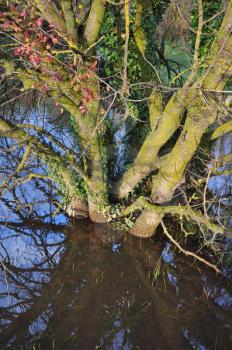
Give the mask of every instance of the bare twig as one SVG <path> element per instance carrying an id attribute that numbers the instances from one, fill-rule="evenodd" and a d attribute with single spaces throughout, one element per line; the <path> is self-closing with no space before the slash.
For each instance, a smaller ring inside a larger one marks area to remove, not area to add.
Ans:
<path id="1" fill-rule="evenodd" d="M 163 228 L 165 234 L 169 239 L 181 252 L 187 256 L 191 256 L 197 260 L 203 263 L 209 267 L 215 270 L 217 273 L 222 274 L 223 274 L 221 270 L 215 265 L 211 263 L 205 259 L 198 255 L 190 251 L 183 249 L 180 245 L 172 236 L 168 231 L 163 221 L 161 221 L 161 224 Z"/>

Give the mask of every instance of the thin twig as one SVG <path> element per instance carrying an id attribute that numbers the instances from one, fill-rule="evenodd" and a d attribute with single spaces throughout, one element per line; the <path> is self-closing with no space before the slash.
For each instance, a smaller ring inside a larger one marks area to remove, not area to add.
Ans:
<path id="1" fill-rule="evenodd" d="M 169 239 L 181 252 L 187 256 L 191 256 L 197 260 L 203 263 L 209 267 L 215 270 L 217 273 L 222 274 L 224 273 L 219 269 L 218 270 L 217 266 L 211 263 L 205 259 L 190 251 L 188 251 L 182 248 L 178 242 L 173 238 L 171 234 L 170 235 L 163 221 L 161 221 L 161 224 L 163 228 L 165 234 Z"/>

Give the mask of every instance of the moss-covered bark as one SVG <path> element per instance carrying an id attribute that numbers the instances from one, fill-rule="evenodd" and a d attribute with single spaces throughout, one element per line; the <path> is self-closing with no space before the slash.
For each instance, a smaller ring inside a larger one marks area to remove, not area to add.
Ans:
<path id="1" fill-rule="evenodd" d="M 66 70 L 59 67 L 56 63 L 52 63 L 51 69 L 59 69 L 62 75 L 62 80 L 58 81 L 54 81 L 53 77 L 44 76 L 37 72 L 20 68 L 15 68 L 11 62 L 6 61 L 2 61 L 8 75 L 15 74 L 23 82 L 25 90 L 33 88 L 36 84 L 43 83 L 49 88 L 49 93 L 55 101 L 60 103 L 59 104 L 72 114 L 81 141 L 82 153 L 82 157 L 85 161 L 86 167 L 85 171 L 88 175 L 88 181 L 85 181 L 89 205 L 90 218 L 95 222 L 105 222 L 106 219 L 102 213 L 102 209 L 108 204 L 108 196 L 106 171 L 104 163 L 104 158 L 101 151 L 99 120 L 99 106 L 100 88 L 98 78 L 94 72 L 90 72 L 87 68 L 82 68 L 82 74 L 90 74 L 87 82 L 82 82 L 82 89 L 88 89 L 93 97 L 86 104 L 87 111 L 83 114 L 80 109 L 82 94 L 79 90 L 75 91 L 74 87 L 71 84 L 70 79 Z"/>
<path id="2" fill-rule="evenodd" d="M 88 45 L 92 45 L 93 44 L 97 41 L 98 37 L 104 18 L 106 7 L 106 2 L 103 0 L 93 0 L 89 15 L 87 21 L 84 35 Z"/>
<path id="3" fill-rule="evenodd" d="M 208 60 L 209 66 L 200 79 L 194 84 L 195 88 L 195 98 L 188 105 L 188 115 L 183 129 L 173 149 L 163 161 L 158 173 L 153 180 L 153 184 L 151 198 L 154 203 L 163 203 L 170 201 L 175 190 L 180 184 L 184 175 L 186 168 L 200 143 L 202 137 L 208 127 L 216 120 L 217 112 L 217 102 L 211 96 L 207 96 L 207 91 L 211 90 L 216 91 L 222 91 L 228 78 L 226 72 L 231 69 L 232 61 L 232 37 L 231 33 L 232 29 L 232 1 L 230 1 L 227 11 L 220 29 L 212 46 L 212 52 Z M 163 217 L 163 214 L 158 213 L 153 213 L 149 210 L 145 210 L 138 219 L 130 233 L 145 237 L 151 236 Z M 201 93 L 205 90 L 206 91 L 204 97 Z"/>
<path id="4" fill-rule="evenodd" d="M 216 128 L 212 134 L 210 139 L 212 140 L 216 140 L 215 139 L 220 137 L 232 131 L 232 120 L 229 121 L 221 125 L 217 128 Z"/>
<path id="5" fill-rule="evenodd" d="M 77 172 L 81 175 L 85 183 L 87 201 L 91 220 L 98 222 L 105 222 L 105 208 L 108 204 L 108 184 L 106 164 L 102 140 L 104 136 L 99 127 L 102 122 L 99 118 L 101 91 L 93 53 L 93 49 L 98 39 L 105 13 L 107 0 L 94 0 L 84 6 L 86 10 L 79 25 L 73 2 L 69 0 L 59 1 L 47 4 L 40 0 L 35 0 L 35 6 L 48 23 L 42 29 L 46 31 L 48 24 L 58 33 L 60 41 L 51 51 L 49 46 L 38 45 L 39 66 L 33 66 L 30 62 L 18 61 L 11 55 L 8 61 L 1 61 L 8 75 L 16 77 L 23 82 L 24 90 L 33 89 L 43 90 L 71 114 L 81 143 L 81 156 L 84 166 L 80 168 L 79 163 L 67 157 L 62 157 L 47 146 L 24 132 L 0 119 L 0 130 L 3 135 L 20 140 L 26 137 L 28 144 L 49 166 L 54 180 L 59 183 L 71 203 L 81 201 L 87 211 L 85 200 L 82 194 L 78 192 L 73 175 Z M 183 180 L 185 171 L 201 141 L 202 136 L 210 125 L 217 119 L 217 99 L 212 98 L 214 93 L 219 95 L 232 71 L 232 35 L 232 0 L 230 0 L 221 26 L 216 36 L 207 61 L 200 74 L 195 65 L 189 81 L 171 96 L 165 107 L 162 93 L 146 85 L 143 91 L 143 97 L 147 98 L 149 105 L 150 131 L 130 168 L 123 175 L 116 187 L 116 198 L 123 199 L 148 175 L 157 169 L 157 174 L 153 176 L 151 199 L 153 203 L 163 204 L 170 201 L 175 190 Z M 160 84 L 159 77 L 151 78 L 148 72 L 149 63 L 146 56 L 149 43 L 143 25 L 143 16 L 151 2 L 147 1 L 137 0 L 134 36 L 140 56 L 143 82 L 152 80 Z M 145 237 L 152 235 L 166 211 L 151 209 L 147 204 L 130 233 Z M 159 152 L 179 128 L 179 136 L 170 152 L 160 159 Z M 115 94 L 124 98 L 128 104 L 130 99 L 129 92 L 125 95 L 123 87 L 128 78 L 122 72 L 122 87 Z M 129 6 L 124 6 L 127 10 L 125 42 L 131 37 L 129 22 Z M 218 129 L 212 137 L 222 133 L 231 128 L 229 121 L 225 126 Z M 197 35 L 196 51 L 194 57 L 198 58 L 201 30 Z M 125 44 L 125 52 L 124 71 L 129 62 L 128 48 Z M 182 127 L 180 123 L 185 112 L 187 116 Z M 62 44 L 65 48 L 64 57 L 61 48 Z M 87 90 L 88 97 L 83 96 Z"/>
<path id="6" fill-rule="evenodd" d="M 151 131 L 145 140 L 133 164 L 124 174 L 118 185 L 117 194 L 118 198 L 126 197 L 142 179 L 156 169 L 156 158 L 161 147 L 167 142 L 174 132 L 179 126 L 182 114 L 185 109 L 188 102 L 194 98 L 194 90 L 188 90 L 182 89 L 170 99 L 157 123 L 157 127 Z"/>

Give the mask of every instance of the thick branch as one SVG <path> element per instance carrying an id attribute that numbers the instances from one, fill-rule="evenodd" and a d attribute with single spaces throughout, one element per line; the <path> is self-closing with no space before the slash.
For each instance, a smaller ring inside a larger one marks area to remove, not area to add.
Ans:
<path id="1" fill-rule="evenodd" d="M 89 15 L 87 21 L 84 35 L 88 45 L 90 46 L 96 42 L 102 26 L 104 18 L 106 8 L 105 1 L 103 0 L 93 0 Z"/>
<path id="2" fill-rule="evenodd" d="M 197 96 L 200 88 L 203 90 L 216 90 L 221 91 L 226 83 L 227 77 L 226 73 L 231 70 L 232 56 L 231 57 L 232 41 L 231 30 L 232 4 L 232 0 L 231 0 L 228 6 L 227 11 L 220 29 L 217 34 L 208 60 L 209 64 L 208 68 L 198 80 L 194 84 L 193 88 L 183 88 L 173 95 L 160 118 L 156 128 L 148 135 L 141 148 L 133 164 L 123 176 L 118 185 L 118 197 L 121 198 L 125 197 L 142 179 L 144 177 L 154 170 L 153 165 L 159 151 L 162 146 L 167 142 L 179 125 L 182 113 Z M 173 169 L 175 169 L 175 165 L 173 165 Z"/>
<path id="3" fill-rule="evenodd" d="M 69 38 L 69 42 L 70 40 L 71 44 L 70 46 L 74 45 L 74 47 L 77 47 L 77 28 L 76 24 L 75 17 L 72 5 L 72 0 L 62 0 L 60 2 L 64 16 L 66 25 L 67 31 Z"/>
<path id="4" fill-rule="evenodd" d="M 140 198 L 135 201 L 135 202 L 125 209 L 122 210 L 121 216 L 126 216 L 132 213 L 137 210 L 147 209 L 147 210 L 163 215 L 169 214 L 174 215 L 184 216 L 188 218 L 190 218 L 195 221 L 199 224 L 203 224 L 204 225 L 213 232 L 215 233 L 219 233 L 223 234 L 224 232 L 223 228 L 220 226 L 215 224 L 208 220 L 206 216 L 194 211 L 189 207 L 185 206 L 162 206 L 150 203 L 145 197 L 140 197 Z"/>
<path id="5" fill-rule="evenodd" d="M 42 15 L 49 23 L 50 24 L 54 26 L 56 30 L 62 33 L 65 33 L 66 31 L 66 27 L 65 22 L 61 17 L 59 13 L 57 8 L 55 6 L 51 1 L 39 0 L 35 0 L 34 2 L 37 8 L 38 8 Z"/>
<path id="6" fill-rule="evenodd" d="M 212 140 L 214 140 L 219 137 L 223 136 L 223 135 L 232 131 L 232 120 L 228 121 L 228 122 L 221 125 L 217 128 L 214 131 L 210 138 Z"/>
<path id="7" fill-rule="evenodd" d="M 185 84 L 185 87 L 189 86 L 192 82 L 199 67 L 199 51 L 201 40 L 203 24 L 203 9 L 202 0 L 198 0 L 198 27 L 196 35 L 195 43 L 194 56 L 193 64 L 193 68 Z"/>
<path id="8" fill-rule="evenodd" d="M 168 103 L 157 124 L 157 128 L 154 128 L 147 137 L 144 142 L 133 164 L 124 174 L 118 185 L 117 193 L 116 195 L 120 198 L 126 197 L 140 181 L 156 169 L 156 158 L 161 147 L 167 142 L 179 125 L 182 114 L 187 104 L 194 96 L 195 92 L 194 90 L 182 89 L 172 96 Z"/>
<path id="9" fill-rule="evenodd" d="M 136 8 L 135 27 L 134 34 L 135 42 L 138 48 L 141 55 L 141 59 L 139 59 L 142 75 L 143 81 L 148 81 L 152 78 L 149 71 L 151 67 L 149 62 L 146 58 L 146 50 L 149 45 L 147 37 L 146 32 L 143 28 L 143 15 L 147 10 L 149 6 L 149 1 L 143 0 L 136 0 Z M 147 90 L 148 96 L 150 95 L 149 102 L 149 110 L 150 126 L 152 130 L 156 129 L 159 119 L 163 112 L 163 97 L 162 93 L 158 90 L 151 91 L 149 87 Z M 147 69 L 149 65 L 149 70 Z"/>

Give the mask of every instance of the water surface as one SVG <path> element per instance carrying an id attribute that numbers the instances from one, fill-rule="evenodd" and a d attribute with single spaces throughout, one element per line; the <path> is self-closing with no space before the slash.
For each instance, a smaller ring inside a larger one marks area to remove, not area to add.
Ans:
<path id="1" fill-rule="evenodd" d="M 104 349 L 111 350 L 183 350 L 187 349 L 202 350 L 232 350 L 232 290 L 231 281 L 221 278 L 205 267 L 176 253 L 168 242 L 163 244 L 128 236 L 121 232 L 113 232 L 108 225 L 94 225 L 87 221 L 69 222 L 66 216 L 57 212 L 57 203 L 62 203 L 62 198 L 57 191 L 57 186 L 49 180 L 38 179 L 20 184 L 15 182 L 14 173 L 23 154 L 24 144 L 17 148 L 12 140 L 1 138 L 0 164 L 1 186 L 0 211 L 0 349 L 67 350 L 77 349 L 84 350 Z M 80 152 L 75 137 L 70 137 L 70 128 L 59 115 L 51 116 L 50 109 L 26 108 L 20 104 L 9 110 L 3 110 L 2 114 L 15 123 L 30 123 L 46 129 L 53 136 L 68 148 Z M 220 200 L 214 209 L 225 216 L 224 202 L 231 210 L 231 176 L 219 176 L 209 178 L 209 188 Z M 120 124 L 114 140 L 117 147 L 114 175 L 119 175 L 125 164 L 125 153 L 126 127 Z M 32 170 L 42 174 L 47 174 L 47 168 L 40 160 L 33 158 L 19 177 L 23 180 Z M 231 136 L 227 136 L 223 144 L 218 155 L 231 153 Z M 53 144 L 54 149 L 63 153 L 58 144 Z M 46 136 L 40 136 L 45 143 L 51 142 Z M 231 249 L 231 238 L 228 238 L 228 250 Z M 38 134 L 33 128 L 29 131 L 33 135 Z M 215 150 L 213 156 L 217 157 Z"/>
<path id="2" fill-rule="evenodd" d="M 173 253 L 169 244 L 163 245 L 125 235 L 120 232 L 112 232 L 109 226 L 92 224 L 87 221 L 78 221 L 67 226 L 54 223 L 41 223 L 31 220 L 30 222 L 10 223 L 2 227 L 0 278 L 0 339 L 1 349 L 90 349 L 149 349 L 153 350 L 180 349 L 209 349 L 228 350 L 232 348 L 232 287 L 229 282 L 218 277 L 214 273 L 190 260 Z"/>

